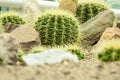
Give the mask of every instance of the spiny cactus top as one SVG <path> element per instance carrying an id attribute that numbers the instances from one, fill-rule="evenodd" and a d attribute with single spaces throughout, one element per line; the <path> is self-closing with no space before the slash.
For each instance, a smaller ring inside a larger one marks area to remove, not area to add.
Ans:
<path id="1" fill-rule="evenodd" d="M 78 31 L 78 27 L 79 25 L 77 20 L 70 12 L 62 10 L 57 9 L 53 10 L 55 9 L 52 10 L 48 10 L 43 13 L 44 14 L 40 16 L 35 24 L 35 29 L 39 32 L 42 45 L 51 45 L 49 46 L 62 45 L 76 43 L 78 40 L 78 36 L 79 32 Z"/>
<path id="2" fill-rule="evenodd" d="M 100 0 L 79 0 L 77 9 L 76 13 L 76 17 L 77 17 L 80 23 L 81 24 L 87 21 L 91 18 L 97 15 L 99 12 L 109 9 L 107 5 L 103 2 Z"/>
<path id="3" fill-rule="evenodd" d="M 106 41 L 102 43 L 100 48 L 98 50 L 98 59 L 102 61 L 120 61 L 120 40 L 116 39 L 111 40 L 107 41 Z"/>
<path id="4" fill-rule="evenodd" d="M 25 22 L 20 16 L 19 14 L 13 11 L 14 12 L 11 11 L 9 12 L 4 12 L 0 14 L 0 19 L 2 22 L 2 24 L 4 27 L 6 23 L 9 22 L 15 24 L 24 24 Z"/>

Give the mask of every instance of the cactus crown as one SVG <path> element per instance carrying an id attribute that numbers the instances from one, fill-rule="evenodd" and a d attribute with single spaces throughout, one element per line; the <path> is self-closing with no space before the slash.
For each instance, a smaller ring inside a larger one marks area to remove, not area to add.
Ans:
<path id="1" fill-rule="evenodd" d="M 109 9 L 109 8 L 105 3 L 100 0 L 79 0 L 77 9 L 76 13 L 76 17 L 77 17 L 80 23 L 81 24 L 87 21 L 98 14 L 99 12 Z"/>
<path id="2" fill-rule="evenodd" d="M 78 40 L 78 33 L 79 35 L 78 28 L 78 24 L 77 20 L 70 12 L 62 10 L 56 9 L 52 9 L 54 10 L 48 10 L 43 13 L 44 14 L 40 16 L 35 24 L 35 29 L 39 32 L 41 40 L 42 45 L 48 45 L 52 46 L 59 45 L 71 44 L 77 42 Z"/>
<path id="3" fill-rule="evenodd" d="M 98 59 L 102 60 L 103 61 L 120 61 L 120 40 L 116 39 L 112 39 L 114 40 L 106 41 L 102 44 L 101 43 L 101 47 L 100 47 L 98 52 L 99 54 L 98 55 Z"/>
<path id="4" fill-rule="evenodd" d="M 0 14 L 0 20 L 2 21 L 2 25 L 5 26 L 6 23 L 9 22 L 13 23 L 14 24 L 24 24 L 26 22 L 24 21 L 23 20 L 21 16 L 20 18 L 20 16 L 17 12 L 13 11 L 8 11 L 10 12 L 4 12 Z"/>

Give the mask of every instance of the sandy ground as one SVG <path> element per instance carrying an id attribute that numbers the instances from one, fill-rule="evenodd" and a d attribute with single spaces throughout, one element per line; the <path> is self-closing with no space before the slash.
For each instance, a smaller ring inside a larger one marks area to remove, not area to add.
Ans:
<path id="1" fill-rule="evenodd" d="M 49 64 L 34 66 L 7 66 L 9 65 L 4 66 L 0 66 L 0 80 L 120 80 L 120 62 L 103 62 L 99 61 L 95 58 L 96 56 L 92 53 L 88 51 L 86 52 L 84 52 L 86 57 L 84 60 L 80 60 L 80 62 L 76 63 L 70 60 L 65 59 L 65 60 L 60 63 L 54 64 Z"/>
<path id="2" fill-rule="evenodd" d="M 64 60 L 64 61 L 58 64 L 48 64 L 36 66 L 0 66 L 0 80 L 120 80 L 120 62 L 107 62 L 109 63 L 94 61 L 88 61 L 84 60 L 79 62 L 80 63 L 75 63 L 71 61 L 68 60 Z"/>

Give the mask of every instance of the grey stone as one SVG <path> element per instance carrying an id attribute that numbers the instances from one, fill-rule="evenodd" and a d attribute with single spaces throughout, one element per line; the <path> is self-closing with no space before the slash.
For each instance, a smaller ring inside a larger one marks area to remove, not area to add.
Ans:
<path id="1" fill-rule="evenodd" d="M 34 53 L 36 54 L 30 53 L 22 57 L 23 62 L 24 62 L 28 65 L 38 65 L 47 63 L 48 64 L 53 64 L 62 62 L 64 59 L 68 59 L 69 61 L 69 59 L 75 62 L 78 62 L 79 61 L 77 55 L 75 55 L 69 52 L 63 51 L 65 50 L 56 49 L 52 48 L 54 49 L 50 49 L 42 52 Z"/>
<path id="2" fill-rule="evenodd" d="M 87 46 L 93 46 L 94 45 L 99 41 L 100 37 L 107 27 L 112 27 L 113 26 L 113 22 L 115 18 L 114 12 L 110 10 L 105 10 L 107 11 L 104 11 L 100 13 L 96 16 L 93 18 L 89 20 L 85 23 L 79 27 L 80 32 L 82 32 L 82 45 Z"/>
<path id="3" fill-rule="evenodd" d="M 6 34 L 0 34 L 0 58 L 2 61 L 1 65 L 2 64 L 10 64 L 11 65 L 16 64 L 17 60 L 18 50 L 19 43 L 18 42 L 15 38 L 15 37 L 9 34 L 5 33 Z"/>

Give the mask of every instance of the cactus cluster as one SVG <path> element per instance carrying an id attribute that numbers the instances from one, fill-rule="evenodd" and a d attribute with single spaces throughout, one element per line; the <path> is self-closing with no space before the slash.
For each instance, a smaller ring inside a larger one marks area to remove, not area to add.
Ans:
<path id="1" fill-rule="evenodd" d="M 95 16 L 102 11 L 109 9 L 107 5 L 105 3 L 100 0 L 79 0 L 77 9 L 76 13 L 76 17 L 78 18 L 80 24 L 84 23 L 90 19 Z"/>
<path id="2" fill-rule="evenodd" d="M 79 33 L 78 28 L 79 25 L 77 20 L 74 16 L 74 15 L 67 11 L 62 10 L 58 9 L 51 9 L 53 10 L 48 10 L 43 13 L 44 14 L 40 16 L 37 21 L 36 20 L 35 26 L 34 28 L 39 32 L 40 36 L 41 44 L 44 45 L 54 46 L 57 45 L 63 45 L 76 43 L 78 40 Z"/>
<path id="3" fill-rule="evenodd" d="M 109 61 L 120 61 L 120 40 L 116 40 L 112 39 L 114 40 L 106 41 L 102 44 L 101 43 L 102 47 L 101 45 L 100 50 L 98 53 L 98 59 L 102 61 L 108 62 Z"/>
<path id="4" fill-rule="evenodd" d="M 1 21 L 3 26 L 5 26 L 7 22 L 9 22 L 15 24 L 24 24 L 25 22 L 20 16 L 20 15 L 15 12 L 10 11 L 12 12 L 7 11 L 9 12 L 5 12 L 1 13 L 0 18 Z"/>

